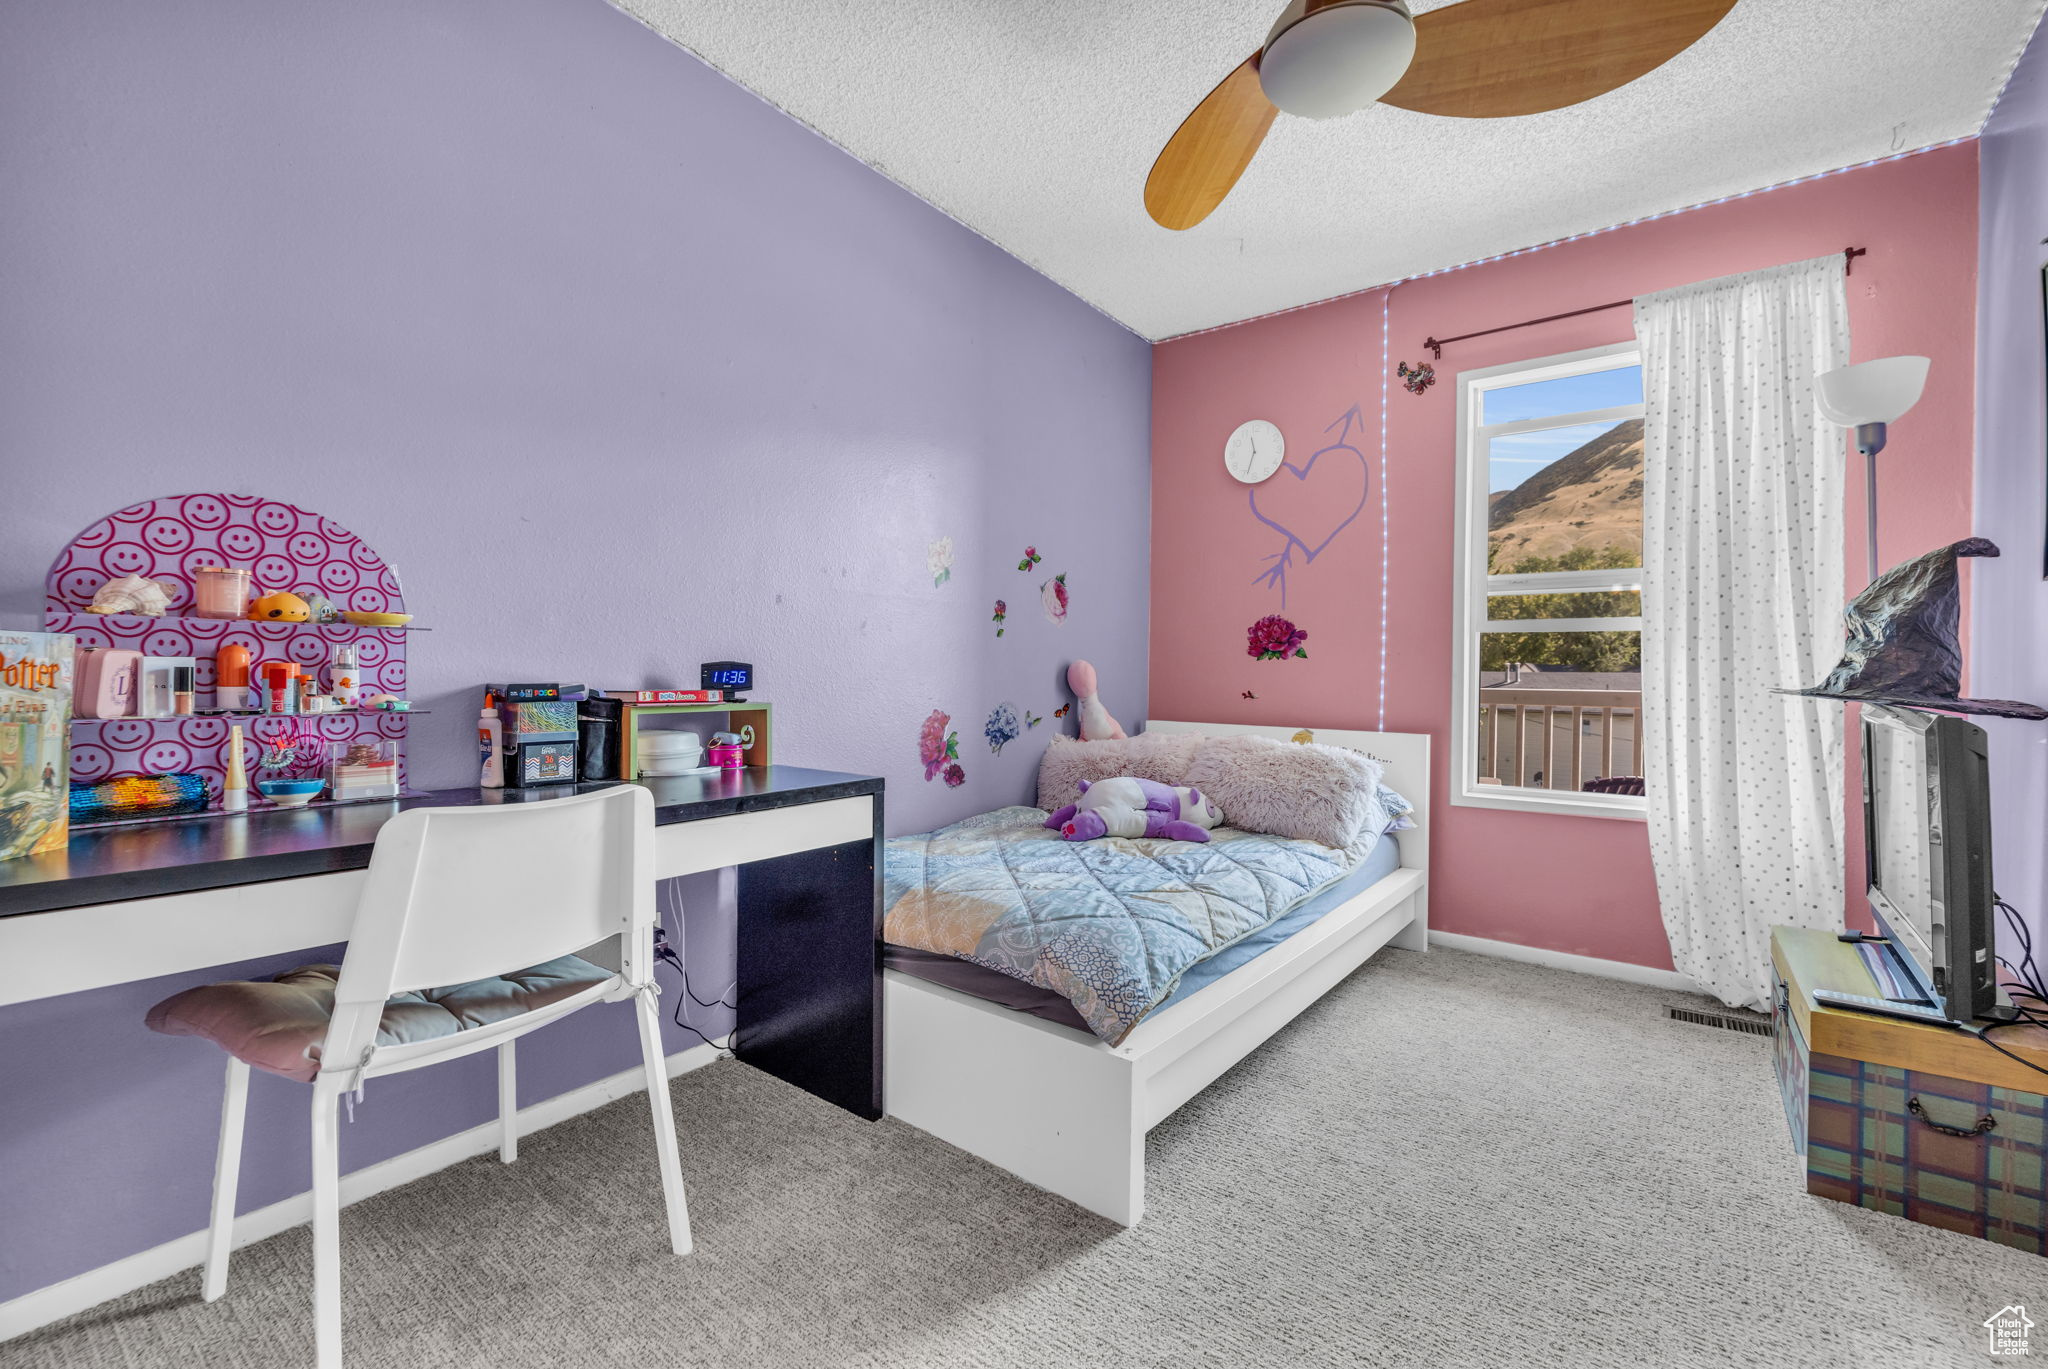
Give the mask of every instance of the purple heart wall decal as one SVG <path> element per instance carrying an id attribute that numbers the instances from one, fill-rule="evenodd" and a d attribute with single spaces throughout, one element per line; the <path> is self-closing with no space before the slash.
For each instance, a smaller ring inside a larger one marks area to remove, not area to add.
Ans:
<path id="1" fill-rule="evenodd" d="M 1364 510 L 1369 492 L 1369 467 L 1364 453 L 1349 442 L 1353 427 L 1363 419 L 1357 405 L 1328 427 L 1341 429 L 1335 441 L 1312 454 L 1302 465 L 1284 461 L 1274 476 L 1249 491 L 1249 504 L 1253 516 L 1287 538 L 1280 552 L 1266 559 L 1275 563 L 1258 578 L 1279 587 L 1285 604 L 1286 572 L 1298 547 L 1305 563 L 1313 561 Z"/>

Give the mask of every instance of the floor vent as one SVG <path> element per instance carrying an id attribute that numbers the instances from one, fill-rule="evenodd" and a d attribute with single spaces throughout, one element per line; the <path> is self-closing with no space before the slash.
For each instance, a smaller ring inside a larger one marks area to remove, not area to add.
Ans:
<path id="1" fill-rule="evenodd" d="M 1667 1005 L 1667 1016 L 1674 1021 L 1764 1036 L 1772 1035 L 1771 1019 L 1759 1015 L 1735 1011 L 1704 1011 Z"/>

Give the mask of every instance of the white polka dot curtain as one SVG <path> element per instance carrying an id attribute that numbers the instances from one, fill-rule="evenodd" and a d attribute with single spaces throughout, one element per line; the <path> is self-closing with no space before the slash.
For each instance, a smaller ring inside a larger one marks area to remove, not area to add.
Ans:
<path id="1" fill-rule="evenodd" d="M 1770 995 L 1769 932 L 1774 924 L 1838 929 L 1844 909 L 1842 705 L 1773 694 L 1821 679 L 1840 653 L 1843 592 L 1844 438 L 1815 407 L 1814 378 L 1850 359 L 1842 256 L 1836 255 L 1640 297 L 1635 304 L 1645 395 L 1643 704 L 1649 835 L 1661 906 L 1676 968 L 1731 1005 L 1765 1009 Z"/>

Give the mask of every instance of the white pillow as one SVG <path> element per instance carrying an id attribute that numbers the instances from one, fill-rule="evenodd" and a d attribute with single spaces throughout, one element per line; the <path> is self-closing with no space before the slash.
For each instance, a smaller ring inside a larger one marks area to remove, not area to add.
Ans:
<path id="1" fill-rule="evenodd" d="M 1378 762 L 1356 751 L 1322 744 L 1285 742 L 1254 736 L 1206 737 L 1179 783 L 1199 789 L 1221 807 L 1227 825 L 1238 829 L 1315 841 L 1331 847 L 1347 847 L 1362 836 L 1384 833 L 1391 817 L 1379 797 L 1382 769 Z"/>
<path id="2" fill-rule="evenodd" d="M 1126 775 L 1178 787 L 1186 785 L 1185 773 L 1206 739 L 1197 733 L 1145 733 L 1131 738 L 1086 741 L 1060 736 L 1053 737 L 1041 761 L 1038 784 L 1038 806 L 1051 812 L 1079 800 L 1079 784 Z"/>

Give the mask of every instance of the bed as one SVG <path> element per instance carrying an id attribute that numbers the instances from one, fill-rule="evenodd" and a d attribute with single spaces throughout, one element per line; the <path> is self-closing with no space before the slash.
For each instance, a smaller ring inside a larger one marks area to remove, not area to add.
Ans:
<path id="1" fill-rule="evenodd" d="M 1427 735 L 1315 729 L 1315 741 L 1364 751 L 1382 764 L 1386 783 L 1414 804 L 1413 828 L 1387 838 L 1357 866 L 1327 882 L 1253 935 L 1238 937 L 1181 973 L 1172 992 L 1111 1044 L 1058 1004 L 1003 1002 L 971 964 L 891 967 L 885 971 L 885 1092 L 887 1113 L 1120 1224 L 1135 1225 L 1144 1213 L 1145 1133 L 1284 1026 L 1383 946 L 1426 950 L 1429 786 Z M 1147 732 L 1263 736 L 1286 742 L 1299 736 L 1294 728 L 1150 721 Z"/>

